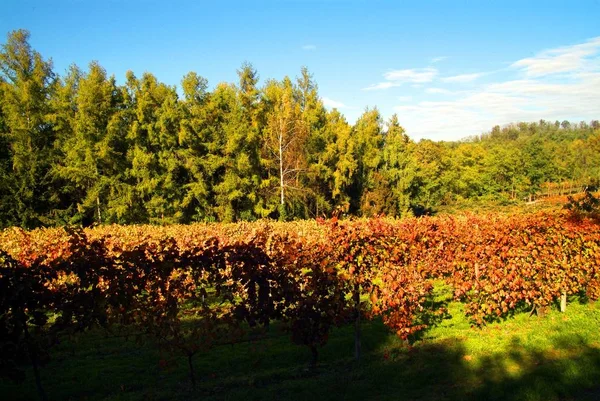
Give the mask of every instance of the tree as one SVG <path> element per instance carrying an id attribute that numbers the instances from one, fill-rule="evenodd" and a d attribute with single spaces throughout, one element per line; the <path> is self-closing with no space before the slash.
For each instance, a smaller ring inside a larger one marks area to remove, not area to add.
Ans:
<path id="1" fill-rule="evenodd" d="M 299 203 L 301 207 L 296 213 L 302 218 L 317 217 L 320 211 L 328 212 L 331 208 L 331 203 L 324 177 L 329 174 L 328 169 L 324 162 L 328 143 L 331 139 L 325 129 L 327 120 L 326 111 L 322 102 L 318 95 L 318 87 L 313 78 L 306 67 L 302 67 L 301 74 L 296 80 L 296 99 L 300 106 L 302 123 L 306 131 L 306 143 L 304 150 L 307 165 L 306 172 L 302 177 L 304 190 L 302 199 Z"/>
<path id="2" fill-rule="evenodd" d="M 111 211 L 107 209 L 107 205 L 116 192 L 112 188 L 118 185 L 126 168 L 126 145 L 124 136 L 118 127 L 120 118 L 118 111 L 123 105 L 114 77 L 108 78 L 105 70 L 97 62 L 92 62 L 87 73 L 79 76 L 74 104 L 76 111 L 72 119 L 72 136 L 61 142 L 62 159 L 55 165 L 54 174 L 66 182 L 72 202 L 76 207 L 70 222 L 88 224 L 92 222 L 102 223 L 104 218 L 110 220 Z M 70 87 L 67 80 L 65 91 Z"/>
<path id="3" fill-rule="evenodd" d="M 243 106 L 243 101 L 244 94 L 232 85 L 221 84 L 216 88 L 212 99 L 217 103 L 218 110 L 221 115 L 218 128 L 221 145 L 220 155 L 223 169 L 214 185 L 216 211 L 218 219 L 222 221 L 250 220 L 254 218 L 256 211 L 260 209 L 260 196 L 259 189 L 261 184 L 260 171 L 259 141 L 258 132 L 252 125 L 252 116 L 247 114 L 250 111 Z"/>
<path id="4" fill-rule="evenodd" d="M 268 82 L 263 90 L 266 123 L 263 133 L 263 157 L 266 169 L 266 182 L 276 184 L 278 199 L 279 218 L 283 220 L 287 219 L 287 209 L 297 195 L 304 190 L 301 184 L 300 176 L 306 171 L 306 159 L 304 153 L 304 148 L 307 138 L 307 126 L 302 120 L 301 108 L 294 98 L 294 88 L 290 79 L 286 77 L 282 82 L 272 80 Z"/>
<path id="5" fill-rule="evenodd" d="M 447 188 L 443 186 L 441 178 L 443 173 L 446 169 L 444 161 L 444 155 L 445 149 L 441 144 L 428 140 L 422 140 L 413 146 L 410 153 L 413 161 L 417 166 L 415 173 L 414 182 L 415 188 L 411 203 L 411 208 L 414 214 L 418 215 L 430 213 L 439 205 Z"/>
<path id="6" fill-rule="evenodd" d="M 178 156 L 179 142 L 181 137 L 180 126 L 180 114 L 176 89 L 159 82 L 152 74 L 145 73 L 139 81 L 133 74 L 129 72 L 127 85 L 132 94 L 132 111 L 136 114 L 128 133 L 129 146 L 128 157 L 131 168 L 126 173 L 134 188 L 134 195 L 140 206 L 139 222 L 170 223 L 184 221 L 185 213 L 185 191 L 189 190 L 181 160 Z"/>
<path id="7" fill-rule="evenodd" d="M 9 139 L 7 134 L 8 132 L 1 108 L 0 109 L 0 221 L 2 221 L 0 227 L 16 225 L 20 224 L 15 208 L 13 207 L 15 182 L 12 173 L 12 154 Z M 2 81 L 0 76 L 0 86 Z"/>
<path id="8" fill-rule="evenodd" d="M 489 149 L 485 162 L 486 180 L 486 192 L 493 195 L 507 196 L 511 199 L 516 199 L 521 193 L 527 189 L 527 181 L 522 163 L 523 157 L 521 150 L 515 146 L 498 145 Z"/>
<path id="9" fill-rule="evenodd" d="M 322 144 L 323 151 L 319 153 L 317 165 L 313 164 L 311 168 L 318 173 L 318 178 L 322 183 L 324 196 L 326 203 L 323 204 L 327 210 L 334 210 L 338 212 L 348 212 L 350 204 L 350 199 L 346 189 L 351 185 L 352 177 L 357 167 L 357 161 L 353 158 L 352 153 L 349 149 L 352 145 L 349 140 L 351 135 L 351 127 L 347 122 L 341 113 L 338 110 L 334 109 L 327 113 L 325 124 L 318 139 Z"/>
<path id="10" fill-rule="evenodd" d="M 539 191 L 542 183 L 551 180 L 553 175 L 551 171 L 552 167 L 544 144 L 540 138 L 533 138 L 527 142 L 523 148 L 525 171 L 526 176 L 529 180 L 530 185 L 529 192 L 529 197 L 531 201 L 532 195 Z"/>
<path id="11" fill-rule="evenodd" d="M 389 215 L 396 216 L 401 216 L 410 214 L 411 182 L 414 175 L 414 166 L 410 164 L 411 160 L 408 153 L 411 142 L 410 138 L 406 134 L 404 128 L 400 126 L 397 115 L 394 113 L 387 123 L 387 130 L 384 136 L 384 143 L 382 151 L 383 163 L 383 168 L 381 180 L 377 182 L 379 192 L 387 190 L 385 206 L 381 211 Z"/>
<path id="12" fill-rule="evenodd" d="M 483 195 L 484 191 L 484 180 L 485 158 L 487 153 L 481 144 L 470 144 L 464 143 L 452 148 L 447 154 L 447 161 L 448 167 L 444 173 L 442 179 L 444 187 L 447 189 L 448 193 L 445 200 L 449 201 L 448 197 L 455 197 L 459 200 L 470 199 L 476 199 Z"/>
<path id="13" fill-rule="evenodd" d="M 52 111 L 50 105 L 56 86 L 56 78 L 52 70 L 52 62 L 44 60 L 40 54 L 32 49 L 29 43 L 29 31 L 17 30 L 8 34 L 7 43 L 3 45 L 0 54 L 0 106 L 3 122 L 2 127 L 3 131 L 2 136 L 8 144 L 12 167 L 12 178 L 11 187 L 13 211 L 10 213 L 18 224 L 25 227 L 33 227 L 51 223 L 54 199 L 49 172 L 54 154 L 53 147 L 55 135 L 51 121 Z"/>
<path id="14" fill-rule="evenodd" d="M 353 127 L 348 149 L 357 163 L 356 169 L 352 179 L 352 184 L 348 189 L 351 203 L 351 207 L 350 211 L 357 214 L 369 215 L 380 208 L 379 202 L 376 202 L 373 196 L 376 182 L 376 176 L 382 164 L 382 156 L 381 152 L 384 142 L 382 131 L 382 119 L 378 110 L 375 108 L 371 110 L 366 109 Z"/>

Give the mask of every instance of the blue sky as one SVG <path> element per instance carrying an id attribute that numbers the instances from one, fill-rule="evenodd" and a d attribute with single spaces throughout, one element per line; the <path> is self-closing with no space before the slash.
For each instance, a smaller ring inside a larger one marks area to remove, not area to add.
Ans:
<path id="1" fill-rule="evenodd" d="M 352 124 L 367 107 L 378 107 L 385 119 L 395 112 L 411 138 L 457 139 L 489 130 L 493 125 L 519 121 L 535 121 L 541 118 L 580 121 L 600 118 L 600 0 L 582 1 L 415 1 L 303 0 L 258 1 L 53 0 L 1 0 L 0 31 L 5 34 L 14 29 L 25 28 L 31 32 L 31 45 L 45 57 L 53 59 L 55 71 L 61 74 L 73 63 L 85 68 L 91 60 L 96 60 L 122 83 L 127 69 L 140 75 L 147 70 L 169 85 L 178 85 L 184 73 L 194 71 L 208 79 L 211 87 L 222 81 L 236 82 L 236 71 L 244 61 L 252 62 L 262 80 L 298 76 L 301 66 L 307 66 L 319 86 L 319 93 L 328 107 L 338 107 Z"/>

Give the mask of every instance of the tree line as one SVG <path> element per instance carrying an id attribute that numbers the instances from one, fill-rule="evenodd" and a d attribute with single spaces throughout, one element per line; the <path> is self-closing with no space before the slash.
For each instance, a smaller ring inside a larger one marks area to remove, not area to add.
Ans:
<path id="1" fill-rule="evenodd" d="M 342 213 L 365 216 L 384 214 L 394 216 L 418 215 L 434 211 L 439 207 L 477 200 L 509 201 L 525 199 L 540 193 L 563 193 L 577 187 L 596 185 L 600 179 L 600 124 L 595 120 L 589 123 L 545 122 L 513 124 L 457 142 L 411 141 L 395 114 L 385 122 L 377 108 L 367 108 L 352 126 L 337 109 L 327 110 L 319 96 L 317 85 L 307 68 L 302 68 L 297 78 L 268 79 L 259 87 L 259 73 L 247 62 L 237 70 L 238 83 L 219 83 L 210 91 L 207 80 L 193 71 L 184 76 L 179 87 L 167 85 L 148 72 L 139 77 L 129 71 L 121 85 L 97 62 L 91 62 L 86 71 L 73 65 L 62 76 L 53 71 L 52 62 L 30 47 L 28 31 L 20 30 L 9 33 L 0 51 L 0 226 L 32 227 L 71 224 L 89 225 L 97 223 L 186 223 L 196 221 L 239 221 L 268 217 L 284 220 L 311 218 Z"/>

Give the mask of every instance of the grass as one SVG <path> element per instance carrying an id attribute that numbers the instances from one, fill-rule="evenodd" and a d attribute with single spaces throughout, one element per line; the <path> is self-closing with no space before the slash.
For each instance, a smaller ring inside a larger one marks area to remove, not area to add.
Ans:
<path id="1" fill-rule="evenodd" d="M 422 334 L 408 347 L 376 320 L 363 325 L 363 357 L 359 363 L 353 360 L 353 332 L 351 327 L 336 329 L 321 352 L 317 371 L 306 370 L 310 357 L 308 349 L 296 346 L 276 328 L 272 328 L 267 336 L 259 340 L 219 347 L 194 359 L 199 382 L 194 390 L 190 385 L 185 357 L 164 355 L 150 345 L 140 345 L 131 338 L 112 337 L 99 330 L 81 335 L 57 345 L 52 351 L 53 358 L 42 370 L 42 380 L 51 400 L 349 400 L 591 400 L 600 400 L 600 303 L 570 303 L 565 314 L 552 310 L 540 316 L 520 314 L 504 322 L 491 324 L 483 329 L 472 328 L 463 314 L 461 304 L 450 302 L 447 293 L 439 292 L 436 302 L 447 303 L 448 315 Z M 37 400 L 32 372 L 28 370 L 28 381 L 19 385 L 0 381 L 1 400 Z"/>

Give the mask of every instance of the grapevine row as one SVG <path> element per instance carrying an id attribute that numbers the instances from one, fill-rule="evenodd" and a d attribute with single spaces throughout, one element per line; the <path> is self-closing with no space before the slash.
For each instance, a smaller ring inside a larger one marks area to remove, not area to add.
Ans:
<path id="1" fill-rule="evenodd" d="M 2 348 L 0 375 L 21 380 L 20 361 L 26 357 L 31 361 L 42 398 L 38 367 L 48 359 L 48 349 L 63 336 L 97 326 L 129 328 L 146 335 L 164 348 L 183 353 L 188 358 L 191 381 L 195 382 L 193 357 L 217 345 L 239 341 L 249 327 L 268 327 L 274 321 L 282 322 L 289 331 L 293 342 L 310 348 L 313 366 L 317 361 L 319 347 L 325 344 L 332 326 L 355 323 L 356 357 L 360 355 L 360 318 L 378 316 L 403 340 L 426 327 L 421 318 L 433 289 L 432 283 L 442 280 L 453 288 L 455 299 L 466 303 L 465 311 L 477 326 L 522 310 L 545 307 L 566 296 L 579 295 L 596 300 L 600 294 L 600 228 L 594 221 L 569 219 L 564 213 L 518 216 L 449 216 L 403 220 L 383 219 L 283 223 L 203 224 L 187 226 L 105 226 L 88 229 L 5 230 L 0 236 L 0 340 Z"/>

